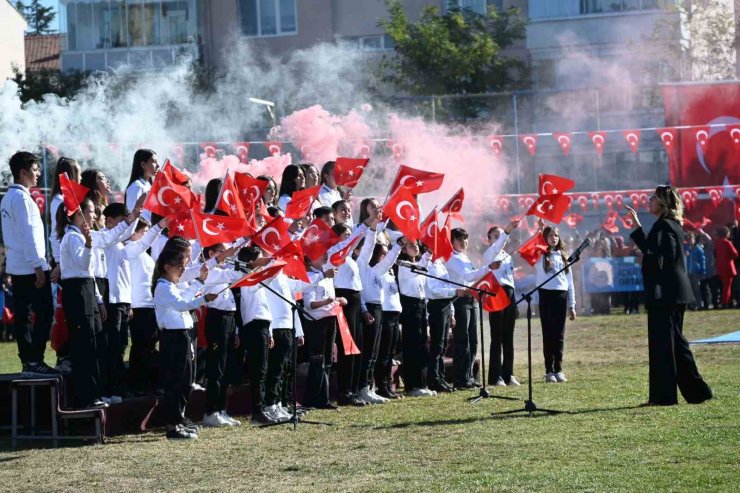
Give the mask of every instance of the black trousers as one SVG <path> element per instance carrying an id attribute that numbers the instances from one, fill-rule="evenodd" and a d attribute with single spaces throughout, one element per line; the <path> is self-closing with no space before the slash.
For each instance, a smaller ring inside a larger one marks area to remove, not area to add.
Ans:
<path id="1" fill-rule="evenodd" d="M 124 354 L 128 343 L 129 321 L 128 316 L 131 304 L 126 303 L 108 304 L 107 310 L 108 316 L 103 328 L 106 352 L 100 362 L 101 380 L 104 385 L 101 392 L 106 396 L 117 395 L 122 395 L 122 383 L 124 372 Z"/>
<path id="2" fill-rule="evenodd" d="M 250 380 L 250 389 L 252 404 L 252 413 L 261 411 L 264 404 L 265 390 L 265 381 L 267 369 L 267 362 L 269 346 L 269 330 L 270 322 L 262 320 L 253 320 L 241 328 L 240 333 L 240 343 L 243 344 L 246 351 L 246 358 L 248 371 Z"/>
<path id="3" fill-rule="evenodd" d="M 378 355 L 375 366 L 375 382 L 379 389 L 391 390 L 392 386 L 392 376 L 393 360 L 400 343 L 400 335 L 399 318 L 400 312 L 382 311 L 382 317 L 381 334 Z"/>
<path id="4" fill-rule="evenodd" d="M 235 311 L 224 311 L 209 307 L 207 311 L 205 333 L 207 342 L 206 357 L 206 373 L 207 377 L 206 398 L 206 415 L 226 410 L 226 393 L 228 385 L 224 377 L 226 366 L 229 344 L 235 329 Z"/>
<path id="5" fill-rule="evenodd" d="M 688 342 L 682 333 L 685 308 L 685 304 L 671 307 L 648 307 L 649 382 L 649 400 L 654 403 L 668 405 L 677 403 L 677 385 L 687 402 L 692 403 L 702 402 L 712 397 L 712 391 L 700 375 Z"/>
<path id="6" fill-rule="evenodd" d="M 450 322 L 452 303 L 452 299 L 444 299 L 440 300 L 429 300 L 427 306 L 428 311 L 430 335 L 429 352 L 429 364 L 427 374 L 427 380 L 430 385 L 435 385 L 445 381 L 445 375 L 444 356 L 446 352 Z"/>
<path id="7" fill-rule="evenodd" d="M 22 364 L 43 362 L 46 344 L 49 338 L 50 330 L 53 319 L 53 307 L 51 289 L 50 275 L 48 271 L 44 273 L 46 281 L 42 288 L 35 288 L 36 275 L 11 275 L 13 285 L 14 307 L 14 330 L 20 359 Z"/>
<path id="8" fill-rule="evenodd" d="M 453 329 L 454 352 L 453 357 L 453 364 L 455 372 L 455 385 L 463 385 L 474 380 L 473 371 L 473 362 L 477 354 L 478 344 L 477 328 L 478 318 L 478 304 L 472 296 L 460 297 L 454 301 L 456 325 Z"/>
<path id="9" fill-rule="evenodd" d="M 63 285 L 63 292 L 62 305 L 66 315 L 69 333 L 70 356 L 72 365 L 72 378 L 74 401 L 76 407 L 81 408 L 89 406 L 101 396 L 100 379 L 100 372 L 98 361 L 97 339 L 102 337 L 102 326 L 99 310 L 95 296 L 95 286 L 93 278 L 75 278 L 62 281 Z"/>
<path id="10" fill-rule="evenodd" d="M 268 353 L 268 358 L 265 389 L 265 404 L 268 406 L 274 405 L 281 401 L 282 389 L 283 386 L 292 386 L 292 379 L 289 381 L 283 379 L 284 370 L 287 363 L 292 360 L 292 353 L 294 341 L 293 332 L 292 328 L 288 329 L 280 328 L 279 329 L 273 328 L 273 335 L 274 344 Z"/>
<path id="11" fill-rule="evenodd" d="M 158 330 L 154 308 L 133 308 L 133 316 L 129 325 L 131 340 L 131 349 L 129 355 L 129 381 L 132 390 L 136 392 L 148 392 L 152 390 L 155 379 L 153 372 L 158 356 L 156 346 L 158 339 Z"/>
<path id="12" fill-rule="evenodd" d="M 360 354 L 356 355 L 345 355 L 341 337 L 337 337 L 338 352 L 337 371 L 339 394 L 357 393 L 360 388 L 359 384 L 362 365 L 363 324 L 361 314 L 361 305 L 360 292 L 346 289 L 336 289 L 336 296 L 346 298 L 348 303 L 342 308 L 349 327 L 350 333 L 355 343 L 360 350 Z"/>
<path id="13" fill-rule="evenodd" d="M 304 403 L 308 406 L 323 406 L 329 403 L 329 377 L 332 364 L 332 354 L 336 330 L 336 317 L 329 316 L 315 321 L 308 321 L 304 329 L 306 342 L 309 353 L 309 364 L 306 389 L 304 399 Z"/>
<path id="14" fill-rule="evenodd" d="M 543 350 L 546 373 L 557 373 L 562 371 L 562 366 L 564 343 L 565 323 L 567 311 L 567 291 L 560 291 L 541 289 L 539 291 L 539 307 L 543 341 Z"/>
<path id="15" fill-rule="evenodd" d="M 359 385 L 360 389 L 373 384 L 374 367 L 378 356 L 382 327 L 382 305 L 373 303 L 367 303 L 366 307 L 368 311 L 374 318 L 374 322 L 363 327 L 361 354 L 361 367 Z"/>
<path id="16" fill-rule="evenodd" d="M 193 378 L 192 368 L 193 350 L 193 342 L 188 329 L 162 329 L 160 333 L 160 361 L 164 396 L 163 409 L 166 425 L 175 426 L 182 422 L 192 388 Z"/>
<path id="17" fill-rule="evenodd" d="M 403 357 L 402 373 L 406 390 L 422 388 L 427 387 L 426 377 L 429 360 L 427 319 L 426 314 L 426 300 L 401 295 L 402 311 L 400 315 L 400 323 L 402 328 L 401 337 L 401 342 Z"/>
<path id="18" fill-rule="evenodd" d="M 499 377 L 508 384 L 512 375 L 514 359 L 514 348 L 513 343 L 515 323 L 517 315 L 517 306 L 514 302 L 515 298 L 514 289 L 507 285 L 503 285 L 504 290 L 512 301 L 507 307 L 502 310 L 489 313 L 490 331 L 491 336 L 490 349 L 488 384 L 493 386 Z"/>

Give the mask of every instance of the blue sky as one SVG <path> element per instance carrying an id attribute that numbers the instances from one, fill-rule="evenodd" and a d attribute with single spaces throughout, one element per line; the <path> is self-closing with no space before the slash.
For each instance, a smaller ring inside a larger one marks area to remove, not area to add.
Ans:
<path id="1" fill-rule="evenodd" d="M 51 26 L 52 30 L 59 31 L 59 0 L 41 0 L 41 3 L 45 6 L 52 6 L 57 14 Z M 17 0 L 10 0 L 10 3 L 15 4 Z M 26 1 L 23 3 L 31 3 Z"/>

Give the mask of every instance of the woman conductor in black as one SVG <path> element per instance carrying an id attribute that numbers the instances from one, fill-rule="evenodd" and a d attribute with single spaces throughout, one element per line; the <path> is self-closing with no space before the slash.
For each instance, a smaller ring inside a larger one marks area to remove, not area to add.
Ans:
<path id="1" fill-rule="evenodd" d="M 636 228 L 630 235 L 644 255 L 642 269 L 648 317 L 649 379 L 649 401 L 644 405 L 677 405 L 677 386 L 688 403 L 700 403 L 712 398 L 712 391 L 700 375 L 688 342 L 682 333 L 685 308 L 694 298 L 684 262 L 683 205 L 676 190 L 667 184 L 657 187 L 648 204 L 649 212 L 658 218 L 646 237 L 636 213 L 630 206 L 625 206 Z"/>

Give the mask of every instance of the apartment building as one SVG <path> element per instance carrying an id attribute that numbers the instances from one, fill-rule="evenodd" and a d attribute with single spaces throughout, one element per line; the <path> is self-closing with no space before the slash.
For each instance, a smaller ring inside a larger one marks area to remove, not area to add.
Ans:
<path id="1" fill-rule="evenodd" d="M 12 69 L 13 65 L 18 66 L 22 73 L 25 69 L 25 60 L 24 33 L 28 26 L 26 19 L 17 11 L 10 1 L 4 0 L 0 0 L 0 85 L 2 85 L 6 79 L 12 77 Z"/>

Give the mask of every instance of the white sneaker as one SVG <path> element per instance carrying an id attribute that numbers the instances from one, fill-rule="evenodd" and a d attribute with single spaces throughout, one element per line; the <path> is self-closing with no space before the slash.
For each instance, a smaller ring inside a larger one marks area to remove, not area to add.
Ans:
<path id="1" fill-rule="evenodd" d="M 568 381 L 564 373 L 562 372 L 558 372 L 554 374 L 556 381 L 562 383 L 562 382 L 566 382 Z"/>
<path id="2" fill-rule="evenodd" d="M 370 389 L 370 394 L 381 401 L 381 403 L 384 403 L 389 401 L 391 399 L 388 399 L 377 394 L 375 390 L 375 389 L 371 390 Z"/>
<path id="3" fill-rule="evenodd" d="M 111 403 L 111 398 L 109 397 L 105 397 L 105 396 L 98 399 L 108 405 L 112 404 Z"/>
<path id="4" fill-rule="evenodd" d="M 110 403 L 111 405 L 118 404 L 122 403 L 123 400 L 121 396 L 115 395 L 113 395 L 108 398 L 110 401 Z"/>
<path id="5" fill-rule="evenodd" d="M 203 387 L 197 383 L 194 382 L 191 386 L 191 389 L 194 391 L 203 391 L 205 390 L 204 387 Z"/>
<path id="6" fill-rule="evenodd" d="M 361 399 L 371 404 L 381 404 L 386 401 L 381 397 L 376 395 L 374 392 L 370 391 L 370 388 L 366 386 L 361 389 L 358 394 Z"/>
<path id="7" fill-rule="evenodd" d="M 501 377 L 499 377 L 495 383 L 494 386 L 498 387 L 505 386 L 507 385 Z"/>
<path id="8" fill-rule="evenodd" d="M 275 411 L 277 416 L 278 416 L 282 419 L 286 419 L 290 420 L 292 418 L 292 414 L 287 411 L 287 409 L 278 404 L 276 407 Z"/>
<path id="9" fill-rule="evenodd" d="M 516 378 L 516 377 L 512 375 L 510 378 L 508 385 L 511 386 L 518 386 L 522 385 L 520 383 Z"/>
<path id="10" fill-rule="evenodd" d="M 410 390 L 410 391 L 405 394 L 409 396 L 410 397 L 427 397 L 432 396 L 430 395 L 428 390 L 419 388 L 415 388 Z"/>
<path id="11" fill-rule="evenodd" d="M 219 412 L 212 412 L 214 413 L 204 415 L 202 422 L 202 426 L 207 427 L 224 427 L 229 426 L 228 422 L 221 416 Z"/>
<path id="12" fill-rule="evenodd" d="M 548 383 L 557 383 L 557 379 L 554 373 L 547 373 L 545 376 L 545 382 Z"/>
<path id="13" fill-rule="evenodd" d="M 437 391 L 426 388 L 425 388 L 421 390 L 423 390 L 428 393 L 429 396 L 436 396 L 438 395 Z"/>
<path id="14" fill-rule="evenodd" d="M 237 420 L 233 418 L 224 411 L 220 411 L 220 415 L 222 419 L 226 422 L 228 426 L 241 426 L 241 421 Z"/>

